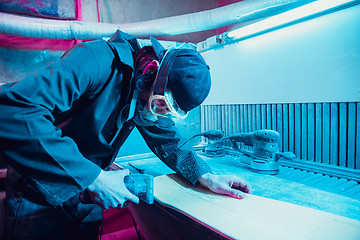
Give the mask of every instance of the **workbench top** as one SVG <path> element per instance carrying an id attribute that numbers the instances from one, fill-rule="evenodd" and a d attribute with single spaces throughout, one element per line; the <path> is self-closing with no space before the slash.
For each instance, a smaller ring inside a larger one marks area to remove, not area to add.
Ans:
<path id="1" fill-rule="evenodd" d="M 241 164 L 240 158 L 246 158 L 246 156 L 235 157 L 227 155 L 223 157 L 216 157 L 212 158 L 201 156 L 212 168 L 214 173 L 225 174 L 234 174 L 248 181 L 254 190 L 253 195 L 295 204 L 302 206 L 311 208 L 338 215 L 360 221 L 360 200 L 335 193 L 327 185 L 328 178 L 321 176 L 316 176 L 312 173 L 303 172 L 299 173 L 299 170 L 292 169 L 287 167 L 280 167 L 280 173 L 277 175 L 268 175 L 256 173 L 249 170 L 249 168 Z M 117 158 L 115 162 L 125 168 L 129 168 L 133 172 L 137 171 L 128 164 L 140 169 L 144 169 L 147 174 L 157 176 L 175 173 L 162 162 L 154 154 L 142 154 L 128 157 Z M 319 181 L 323 183 L 323 190 L 327 187 L 329 191 L 322 190 L 319 186 L 312 186 L 313 180 L 317 178 L 324 177 Z M 302 181 L 296 181 L 299 177 Z"/>

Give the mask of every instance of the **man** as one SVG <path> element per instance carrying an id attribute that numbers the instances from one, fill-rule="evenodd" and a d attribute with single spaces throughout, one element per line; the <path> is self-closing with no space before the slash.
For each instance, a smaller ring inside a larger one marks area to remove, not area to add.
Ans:
<path id="1" fill-rule="evenodd" d="M 7 183 L 6 239 L 97 239 L 102 217 L 102 208 L 121 207 L 129 200 L 137 204 L 140 200 L 128 191 L 124 184 L 124 177 L 129 174 L 129 170 L 106 171 L 115 158 L 121 146 L 134 127 L 138 129 L 152 151 L 171 168 L 194 184 L 198 183 L 215 192 L 243 198 L 244 194 L 236 188 L 246 192 L 252 191 L 247 182 L 234 176 L 213 175 L 208 165 L 191 150 L 178 148 L 182 140 L 177 132 L 171 117 L 184 118 L 188 111 L 201 104 L 210 91 L 210 76 L 208 66 L 197 51 L 186 49 L 174 49 L 166 51 L 156 39 L 152 38 L 152 46 L 140 49 L 136 39 L 118 30 L 109 41 L 100 40 L 79 44 L 67 51 L 62 58 L 15 84 L 5 84 L 0 88 L 0 157 L 9 163 Z M 79 200 L 86 192 L 94 204 L 82 204 Z"/>

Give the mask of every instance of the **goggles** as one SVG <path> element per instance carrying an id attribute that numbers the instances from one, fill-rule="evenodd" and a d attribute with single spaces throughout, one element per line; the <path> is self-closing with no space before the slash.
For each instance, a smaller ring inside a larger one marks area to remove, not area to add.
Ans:
<path id="1" fill-rule="evenodd" d="M 177 103 L 171 91 L 167 89 L 168 76 L 171 68 L 174 62 L 174 60 L 177 55 L 178 51 L 174 51 L 170 48 L 165 54 L 161 61 L 158 72 L 153 85 L 149 99 L 148 104 L 149 111 L 153 114 L 158 116 L 183 119 L 187 117 L 187 112 L 182 110 Z"/>
<path id="2" fill-rule="evenodd" d="M 152 92 L 149 99 L 149 111 L 153 114 L 158 116 L 167 117 L 173 118 L 173 117 L 182 119 L 186 118 L 187 114 L 188 113 L 184 111 L 179 107 L 174 98 L 171 91 L 164 91 L 164 95 L 156 95 Z"/>

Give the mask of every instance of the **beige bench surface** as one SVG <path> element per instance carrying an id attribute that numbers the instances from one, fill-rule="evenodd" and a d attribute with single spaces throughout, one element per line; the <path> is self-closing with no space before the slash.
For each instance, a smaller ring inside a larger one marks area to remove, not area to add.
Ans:
<path id="1" fill-rule="evenodd" d="M 344 217 L 318 210 L 280 201 L 253 195 L 246 195 L 246 198 L 241 200 L 214 194 L 202 188 L 191 186 L 176 175 L 172 174 L 155 177 L 154 192 L 157 202 L 182 213 L 217 232 L 227 238 L 240 239 L 315 239 L 337 240 L 341 239 L 345 240 L 349 239 L 360 240 L 360 221 Z"/>

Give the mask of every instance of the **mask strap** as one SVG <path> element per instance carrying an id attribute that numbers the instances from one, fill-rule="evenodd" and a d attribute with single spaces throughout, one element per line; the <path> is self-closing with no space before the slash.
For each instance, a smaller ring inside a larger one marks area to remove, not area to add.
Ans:
<path id="1" fill-rule="evenodd" d="M 159 69 L 159 71 L 154 82 L 152 90 L 156 95 L 164 95 L 165 90 L 167 86 L 169 72 L 174 62 L 176 56 L 178 55 L 179 51 L 172 51 L 173 49 L 167 51 L 161 62 Z"/>

